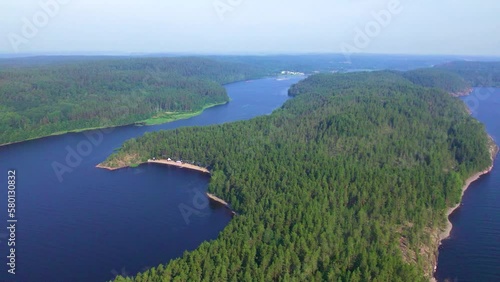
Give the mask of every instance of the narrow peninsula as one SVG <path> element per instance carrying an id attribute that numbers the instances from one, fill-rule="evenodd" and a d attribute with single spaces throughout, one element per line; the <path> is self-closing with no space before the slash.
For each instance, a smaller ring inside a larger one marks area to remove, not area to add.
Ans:
<path id="1" fill-rule="evenodd" d="M 153 279 L 210 280 L 244 280 L 244 275 L 264 281 L 295 279 L 305 281 L 372 281 L 428 281 L 432 279 L 437 245 L 433 235 L 440 232 L 446 221 L 446 210 L 459 202 L 467 179 L 479 171 L 484 172 L 491 166 L 490 141 L 483 125 L 469 115 L 462 101 L 449 95 L 469 85 L 452 86 L 461 78 L 447 71 L 422 70 L 411 72 L 382 71 L 378 72 L 313 75 L 293 86 L 288 93 L 293 97 L 271 115 L 250 120 L 207 127 L 196 127 L 152 133 L 126 143 L 103 164 L 115 166 L 142 162 L 152 157 L 152 152 L 175 152 L 175 158 L 205 161 L 204 166 L 211 167 L 211 178 L 208 191 L 219 199 L 227 199 L 240 216 L 234 218 L 216 240 L 205 244 L 166 265 L 155 268 L 143 275 Z M 194 261 L 204 261 L 203 269 L 195 266 Z"/>

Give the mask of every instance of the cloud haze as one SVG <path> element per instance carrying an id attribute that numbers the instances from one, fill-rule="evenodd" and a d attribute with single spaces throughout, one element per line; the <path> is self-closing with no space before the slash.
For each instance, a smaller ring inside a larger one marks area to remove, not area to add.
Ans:
<path id="1" fill-rule="evenodd" d="M 306 1 L 300 0 L 277 1 L 251 0 L 194 0 L 188 1 L 166 0 L 111 0 L 107 1 L 87 0 L 19 0 L 15 1 L 3 1 L 0 5 L 0 53 L 104 52 L 147 53 L 169 52 L 198 53 L 277 53 L 342 52 L 342 46 L 353 46 L 357 52 L 374 53 L 439 54 L 500 55 L 500 16 L 500 4 L 499 0 L 463 1 L 442 0 L 438 1 L 425 0 L 417 1 L 393 0 L 320 0 Z M 390 15 L 390 20 L 371 27 L 372 35 L 360 45 L 354 44 L 359 31 L 364 32 L 382 11 L 386 11 L 393 1 L 399 2 L 401 11 Z"/>

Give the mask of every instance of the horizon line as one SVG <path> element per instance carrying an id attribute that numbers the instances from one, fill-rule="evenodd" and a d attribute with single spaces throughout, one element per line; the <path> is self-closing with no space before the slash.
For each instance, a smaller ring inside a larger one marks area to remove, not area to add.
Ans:
<path id="1" fill-rule="evenodd" d="M 47 57 L 51 56 L 56 57 L 84 56 L 123 57 L 165 56 L 260 56 L 264 57 L 269 56 L 312 56 L 317 55 L 346 56 L 342 53 L 336 52 L 136 52 L 114 51 L 52 51 L 50 52 L 36 52 L 14 53 L 0 53 L 0 59 L 13 58 L 43 57 Z M 360 53 L 353 53 L 349 56 L 400 56 L 423 57 L 468 57 L 479 58 L 500 59 L 500 55 L 470 54 L 454 54 L 436 53 L 422 54 L 400 53 L 376 53 L 362 52 Z"/>

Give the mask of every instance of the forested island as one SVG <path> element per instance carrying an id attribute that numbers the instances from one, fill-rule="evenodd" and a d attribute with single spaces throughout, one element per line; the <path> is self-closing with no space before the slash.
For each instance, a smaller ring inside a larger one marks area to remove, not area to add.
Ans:
<path id="1" fill-rule="evenodd" d="M 264 76 L 257 68 L 239 63 L 221 62 L 208 59 L 187 57 L 187 58 L 99 58 L 88 59 L 76 58 L 61 60 L 38 59 L 5 61 L 1 62 L 0 79 L 0 144 L 20 141 L 55 134 L 84 129 L 117 126 L 138 123 L 152 124 L 166 122 L 191 116 L 211 106 L 228 102 L 229 98 L 222 84 Z"/>
<path id="2" fill-rule="evenodd" d="M 47 57 L 8 59 L 0 60 L 0 145 L 66 132 L 97 128 L 134 124 L 158 124 L 192 116 L 200 113 L 205 108 L 220 104 L 227 103 L 229 99 L 222 84 L 272 75 L 287 70 L 311 73 L 318 72 L 341 71 L 345 67 L 338 62 L 338 56 L 312 55 L 307 56 L 216 56 L 203 58 L 197 57 Z M 468 93 L 471 86 L 500 86 L 500 77 L 498 63 L 455 62 L 427 69 L 404 73 L 406 78 L 418 84 L 431 87 L 437 87 L 457 94 Z M 356 59 L 351 67 L 376 69 L 382 66 L 363 57 L 363 61 Z M 397 58 L 388 57 L 386 65 L 396 67 L 401 64 Z M 425 59 L 420 59 L 416 64 L 425 63 Z"/>
<path id="3" fill-rule="evenodd" d="M 446 224 L 446 210 L 459 202 L 465 181 L 474 174 L 491 166 L 491 151 L 495 146 L 486 134 L 484 126 L 469 115 L 464 104 L 449 94 L 466 87 L 481 86 L 480 82 L 463 76 L 462 71 L 433 69 L 408 72 L 385 71 L 342 74 L 320 74 L 311 76 L 290 89 L 289 94 L 294 97 L 271 115 L 240 122 L 207 127 L 193 127 L 153 133 L 128 141 L 102 164 L 109 167 L 144 162 L 153 157 L 192 160 L 198 165 L 210 168 L 212 175 L 208 191 L 227 201 L 238 214 L 214 241 L 203 243 L 200 247 L 165 265 L 160 265 L 134 277 L 117 277 L 116 281 L 367 281 L 428 281 L 432 276 L 438 242 L 436 238 Z"/>
<path id="4" fill-rule="evenodd" d="M 261 77 L 286 70 L 317 73 L 316 69 L 339 72 L 313 75 L 292 87 L 288 93 L 292 98 L 271 115 L 225 125 L 185 128 L 148 134 L 127 142 L 101 166 L 112 168 L 147 162 L 149 158 L 186 160 L 211 172 L 209 194 L 228 203 L 237 214 L 216 240 L 204 244 L 180 258 L 132 277 L 117 277 L 115 281 L 252 281 L 285 280 L 308 281 L 427 281 L 432 275 L 440 233 L 446 227 L 446 212 L 460 201 L 463 185 L 472 176 L 489 169 L 495 146 L 486 134 L 483 126 L 469 115 L 464 104 L 453 96 L 467 95 L 473 87 L 500 87 L 500 63 L 454 62 L 419 70 L 345 73 L 326 63 L 310 66 L 307 59 L 242 57 L 218 58 L 104 58 L 86 58 L 0 61 L 0 144 L 20 141 L 77 130 L 133 124 L 154 124 L 191 116 L 210 106 L 230 101 L 222 84 Z"/>

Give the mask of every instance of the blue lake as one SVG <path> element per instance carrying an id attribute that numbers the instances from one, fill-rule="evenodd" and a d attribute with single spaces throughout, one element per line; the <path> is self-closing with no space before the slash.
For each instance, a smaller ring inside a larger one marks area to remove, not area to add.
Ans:
<path id="1" fill-rule="evenodd" d="M 5 263 L 0 273 L 0 281 L 107 281 L 118 275 L 133 275 L 149 267 L 167 263 L 171 259 L 180 257 L 184 251 L 194 249 L 204 241 L 215 239 L 231 219 L 231 212 L 220 206 L 208 203 L 204 195 L 210 176 L 198 172 L 158 165 L 142 165 L 137 168 L 127 168 L 111 172 L 94 168 L 128 139 L 138 137 L 147 132 L 190 126 L 204 126 L 248 119 L 270 113 L 286 101 L 288 87 L 302 79 L 295 77 L 287 80 L 269 78 L 226 85 L 231 102 L 205 111 L 199 116 L 162 125 L 142 127 L 128 126 L 111 129 L 61 135 L 0 147 L 0 172 L 6 175 L 9 168 L 17 171 L 16 276 L 9 275 Z M 463 206 L 450 216 L 453 226 L 450 239 L 444 241 L 441 247 L 436 275 L 439 281 L 500 281 L 500 164 L 498 160 L 494 171 L 471 185 L 463 199 Z M 477 89 L 473 95 L 464 99 L 478 119 L 485 124 L 490 135 L 500 142 L 500 89 Z M 8 254 L 6 228 L 0 230 L 0 255 L 5 258 Z M 0 219 L 7 227 L 7 197 L 0 201 Z M 52 167 L 56 163 L 69 166 L 71 170 L 58 175 Z M 85 150 L 81 158 L 68 157 L 72 151 Z"/>
<path id="2" fill-rule="evenodd" d="M 482 177 L 471 185 L 464 195 L 461 206 L 450 217 L 453 227 L 450 238 L 444 241 L 439 250 L 438 266 L 436 276 L 439 281 L 500 281 L 500 163 L 497 157 L 493 171 L 489 174 Z M 484 89 L 476 89 L 471 96 L 463 98 L 464 102 L 468 105 L 474 116 L 485 125 L 488 132 L 499 145 L 500 143 L 500 89 Z"/>
<path id="3" fill-rule="evenodd" d="M 215 239 L 232 218 L 231 212 L 223 207 L 208 203 L 205 194 L 210 176 L 195 171 L 159 165 L 146 165 L 114 171 L 110 171 L 94 168 L 127 140 L 140 136 L 147 132 L 190 126 L 204 126 L 248 119 L 270 113 L 288 100 L 287 89 L 304 77 L 293 77 L 286 80 L 277 80 L 273 78 L 230 84 L 226 88 L 231 99 L 230 103 L 205 110 L 200 116 L 156 126 L 128 126 L 111 129 L 61 135 L 0 147 L 0 170 L 7 184 L 7 171 L 14 168 L 17 173 L 16 276 L 8 274 L 5 263 L 0 272 L 0 281 L 104 281 L 112 279 L 118 274 L 133 275 L 149 267 L 167 263 L 171 259 L 179 257 L 187 250 L 196 249 L 203 241 Z M 6 195 L 0 203 L 0 219 L 5 225 L 0 232 L 0 255 L 7 261 L 7 200 Z M 59 164 L 66 167 L 67 171 L 57 173 L 53 168 Z"/>

